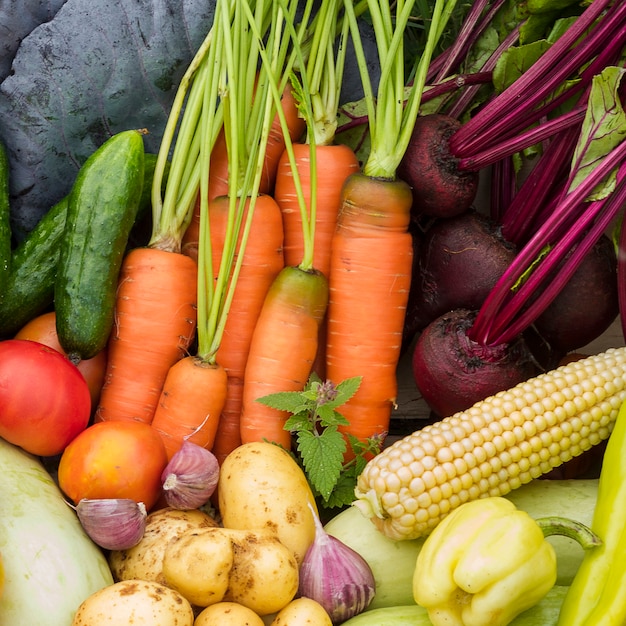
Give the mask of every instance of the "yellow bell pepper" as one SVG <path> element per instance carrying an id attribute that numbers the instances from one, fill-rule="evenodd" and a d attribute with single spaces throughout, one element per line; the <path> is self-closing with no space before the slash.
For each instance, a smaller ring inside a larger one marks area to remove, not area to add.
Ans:
<path id="1" fill-rule="evenodd" d="M 596 538 L 588 533 L 586 527 L 567 520 L 546 518 L 544 528 L 527 513 L 516 508 L 512 502 L 502 497 L 489 497 L 464 503 L 446 516 L 426 539 L 417 559 L 413 580 L 413 593 L 416 603 L 426 608 L 433 626 L 506 626 L 519 614 L 538 603 L 554 585 L 557 577 L 557 565 L 554 547 L 544 538 L 549 534 L 566 534 L 575 538 L 585 547 L 596 543 Z"/>

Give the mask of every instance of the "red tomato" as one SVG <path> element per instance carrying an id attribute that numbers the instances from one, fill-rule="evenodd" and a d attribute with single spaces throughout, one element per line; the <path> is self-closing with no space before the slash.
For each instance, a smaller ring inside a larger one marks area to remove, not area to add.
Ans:
<path id="1" fill-rule="evenodd" d="M 65 356 L 67 355 L 60 344 L 56 329 L 56 315 L 54 311 L 42 314 L 30 321 L 15 335 L 14 339 L 25 339 L 36 341 L 55 349 Z M 89 387 L 93 410 L 97 405 L 104 380 L 107 358 L 105 349 L 92 358 L 80 361 L 76 366 L 84 377 Z"/>
<path id="2" fill-rule="evenodd" d="M 75 504 L 84 498 L 128 498 L 144 503 L 148 510 L 153 507 L 161 493 L 161 474 L 167 463 L 167 455 L 161 438 L 151 425 L 135 421 L 107 421 L 96 423 L 88 427 L 67 446 L 61 457 L 58 469 L 58 479 L 61 489 Z"/>
<path id="3" fill-rule="evenodd" d="M 59 454 L 88 425 L 91 409 L 90 393 L 86 381 L 74 365 L 56 350 L 34 341 L 12 339 L 0 342 L 0 436 L 12 443 L 35 455 L 48 456 Z"/>

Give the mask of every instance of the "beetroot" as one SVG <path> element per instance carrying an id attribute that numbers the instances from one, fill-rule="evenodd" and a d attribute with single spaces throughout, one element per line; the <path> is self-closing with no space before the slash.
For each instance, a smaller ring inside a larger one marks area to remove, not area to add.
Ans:
<path id="1" fill-rule="evenodd" d="M 461 127 L 461 123 L 456 119 L 443 114 L 428 114 L 417 118 L 408 147 L 397 170 L 397 175 L 412 187 L 413 195 L 413 216 L 424 215 L 435 217 L 450 217 L 461 214 L 470 207 L 476 196 L 479 176 L 477 171 L 460 171 L 457 165 L 457 160 L 450 152 L 449 143 L 450 137 Z"/>
<path id="2" fill-rule="evenodd" d="M 619 312 L 617 280 L 617 259 L 612 241 L 607 236 L 602 236 L 585 257 L 573 275 L 547 308 L 535 321 L 534 326 L 537 331 L 550 345 L 553 349 L 566 353 L 584 346 L 602 334 L 616 318 Z"/>
<path id="3" fill-rule="evenodd" d="M 523 339 L 519 338 L 513 342 L 490 347 L 470 340 L 466 333 L 473 323 L 477 312 L 464 309 L 458 309 L 441 316 L 427 326 L 418 339 L 414 348 L 412 364 L 416 385 L 424 400 L 437 415 L 445 417 L 468 408 L 478 401 L 511 387 L 539 373 L 539 369 Z"/>
<path id="4" fill-rule="evenodd" d="M 499 278 L 512 261 L 516 253 L 515 248 L 503 239 L 497 225 L 486 217 L 471 209 L 458 216 L 434 221 L 421 238 L 420 245 L 414 257 L 415 264 L 413 273 L 405 326 L 414 334 L 444 313 L 459 308 L 478 309 Z"/>

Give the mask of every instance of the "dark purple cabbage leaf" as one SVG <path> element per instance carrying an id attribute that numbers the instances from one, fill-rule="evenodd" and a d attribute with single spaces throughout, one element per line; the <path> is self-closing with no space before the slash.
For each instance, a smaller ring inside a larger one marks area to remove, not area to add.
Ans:
<path id="1" fill-rule="evenodd" d="M 6 145 L 11 165 L 10 177 L 12 225 L 17 241 L 32 228 L 46 211 L 68 192 L 80 166 L 93 151 L 114 133 L 131 128 L 146 128 L 149 132 L 145 139 L 146 151 L 156 152 L 177 85 L 194 53 L 212 24 L 214 2 L 203 0 L 94 0 L 66 0 L 52 18 L 36 26 L 22 38 L 12 60 L 12 67 L 0 85 L 0 138 Z M 47 20 L 53 8 L 50 1 L 40 16 Z M 21 4 L 16 0 L 10 0 L 11 5 Z M 6 10 L 19 11 L 14 5 Z"/>

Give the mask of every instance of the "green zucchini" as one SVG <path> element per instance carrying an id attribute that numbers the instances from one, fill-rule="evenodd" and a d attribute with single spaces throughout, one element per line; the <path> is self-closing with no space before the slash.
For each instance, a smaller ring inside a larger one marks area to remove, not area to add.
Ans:
<path id="1" fill-rule="evenodd" d="M 369 519 L 365 518 L 356 507 L 350 507 L 331 519 L 325 526 L 326 532 L 337 538 L 357 552 L 367 561 L 373 571 L 376 582 L 376 594 L 368 610 L 384 607 L 399 606 L 413 603 L 412 581 L 416 560 L 424 539 L 394 541 L 378 531 Z M 572 480 L 535 480 L 511 492 L 506 496 L 520 509 L 524 510 L 534 518 L 558 516 L 571 518 L 590 526 L 597 497 L 598 479 Z M 557 585 L 570 585 L 584 556 L 584 551 L 575 540 L 561 536 L 550 536 L 547 540 L 554 545 L 558 564 Z"/>
<path id="2" fill-rule="evenodd" d="M 368 610 L 344 622 L 342 626 L 432 626 L 426 608 L 413 604 L 390 607 L 383 607 L 373 610 Z M 556 626 L 560 610 L 568 587 L 556 585 L 548 593 L 538 604 L 517 616 L 508 626 Z"/>
<path id="3" fill-rule="evenodd" d="M 0 338 L 10 338 L 29 321 L 49 308 L 53 302 L 54 292 L 54 284 L 60 251 L 60 243 L 64 233 L 68 201 L 66 196 L 48 211 L 34 228 L 13 252 L 11 267 L 4 292 L 0 296 Z"/>
<path id="4" fill-rule="evenodd" d="M 131 230 L 138 211 L 144 180 L 144 147 L 141 132 L 134 130 L 119 132 L 108 140 L 89 157 L 79 172 L 69 195 L 65 231 L 62 242 L 54 293 L 59 341 L 70 358 L 75 361 L 92 358 L 105 347 L 113 324 L 115 297 L 119 272 Z"/>
<path id="5" fill-rule="evenodd" d="M 40 460 L 0 438 L 0 552 L 4 569 L 4 586 L 0 595 L 0 623 L 4 625 L 70 626 L 79 605 L 92 594 L 114 582 L 103 551 L 88 537 L 81 525 L 75 512 L 67 503 L 57 485 Z"/>
<path id="6" fill-rule="evenodd" d="M 11 237 L 10 214 L 9 185 L 9 162 L 6 150 L 4 144 L 0 141 L 0 298 L 6 289 L 6 285 L 10 269 L 11 257 Z"/>

